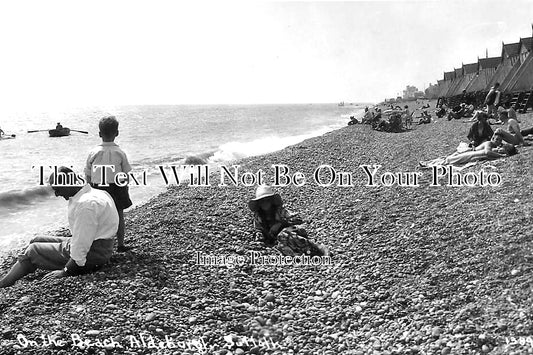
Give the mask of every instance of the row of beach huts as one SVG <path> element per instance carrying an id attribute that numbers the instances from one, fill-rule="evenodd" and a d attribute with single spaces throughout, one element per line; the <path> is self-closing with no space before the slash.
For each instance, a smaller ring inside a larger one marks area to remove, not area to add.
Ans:
<path id="1" fill-rule="evenodd" d="M 529 108 L 533 107 L 533 36 L 521 39 L 516 43 L 502 44 L 501 56 L 495 57 L 478 58 L 477 63 L 464 64 L 459 68 L 449 72 L 444 72 L 443 80 L 438 80 L 436 85 L 431 85 L 426 95 L 435 98 L 446 98 L 448 105 L 454 105 L 458 103 L 467 101 L 482 106 L 486 94 L 495 83 L 499 83 L 501 92 L 503 96 L 500 102 L 510 102 L 517 105 L 519 111 L 524 112 Z"/>

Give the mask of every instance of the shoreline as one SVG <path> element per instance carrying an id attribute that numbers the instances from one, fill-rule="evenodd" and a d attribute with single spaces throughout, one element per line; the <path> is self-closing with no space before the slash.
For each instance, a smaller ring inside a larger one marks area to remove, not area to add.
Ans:
<path id="1" fill-rule="evenodd" d="M 109 338 L 129 346 L 131 337 L 143 332 L 159 338 L 203 339 L 210 354 L 223 354 L 226 348 L 236 353 L 307 353 L 356 354 L 370 350 L 402 353 L 424 351 L 458 354 L 489 350 L 530 349 L 531 345 L 512 344 L 511 337 L 527 339 L 533 327 L 530 290 L 532 237 L 527 237 L 533 193 L 527 187 L 532 187 L 533 147 L 522 148 L 516 156 L 474 166 L 470 171 L 497 170 L 504 180 L 500 187 L 430 187 L 423 178 L 419 187 L 399 186 L 365 187 L 365 175 L 359 166 L 380 164 L 384 172 L 416 172 L 417 162 L 450 153 L 465 137 L 469 126 L 458 120 L 441 119 L 434 123 L 417 126 L 411 131 L 396 134 L 373 131 L 368 125 L 347 126 L 269 154 L 239 160 L 242 170 L 255 172 L 263 168 L 271 178 L 271 164 L 284 164 L 310 178 L 321 164 L 333 166 L 337 171 L 353 172 L 355 186 L 319 186 L 311 179 L 302 186 L 276 188 L 288 208 L 304 217 L 310 237 L 332 249 L 334 266 L 274 266 L 268 265 L 202 266 L 192 263 L 194 253 L 241 255 L 255 251 L 269 256 L 277 253 L 253 241 L 252 216 L 246 203 L 254 194 L 255 186 L 172 187 L 126 214 L 126 243 L 136 248 L 130 253 L 113 255 L 111 263 L 95 274 L 45 281 L 41 272 L 28 276 L 9 289 L 0 290 L 0 306 L 5 320 L 0 354 L 11 354 L 18 334 L 34 340 L 44 333 L 71 340 L 74 333 L 88 339 Z M 231 336 L 243 339 L 267 339 L 280 346 L 274 349 L 231 340 Z M 533 126 L 533 114 L 519 115 L 524 128 Z M 136 353 L 150 353 L 148 347 L 130 347 L 126 350 Z M 29 354 L 40 354 L 44 350 L 39 346 L 23 350 Z"/>
<path id="2" fill-rule="evenodd" d="M 0 241 L 5 245 L 0 256 L 0 263 L 5 257 L 5 250 L 17 249 L 27 244 L 30 239 L 36 236 L 51 233 L 56 229 L 63 227 L 62 223 L 57 223 L 57 219 L 63 221 L 64 213 L 53 215 L 57 218 L 39 220 L 30 230 L 32 218 L 29 226 L 26 222 L 24 216 L 28 214 L 36 214 L 40 216 L 47 216 L 47 209 L 51 204 L 34 196 L 31 189 L 35 186 L 31 185 L 20 189 L 5 190 L 6 195 L 14 195 L 18 193 L 28 194 L 28 205 L 18 204 L 10 206 L 7 214 L 1 220 L 7 222 L 7 229 L 4 229 L 4 235 L 0 236 Z M 278 146 L 288 145 L 300 140 L 321 134 L 327 130 L 336 129 L 343 120 L 339 115 L 331 115 L 336 117 L 336 125 L 332 126 L 326 122 L 314 130 L 312 125 L 306 134 L 287 132 L 288 136 L 271 136 L 278 137 L 278 141 L 268 142 L 270 145 L 256 139 L 231 141 L 224 144 L 220 143 L 214 149 L 198 150 L 196 155 L 184 154 L 180 161 L 168 162 L 172 165 L 183 163 L 187 156 L 200 157 L 213 167 L 223 163 L 224 159 L 230 159 L 234 161 L 239 157 L 245 154 L 260 154 L 269 149 L 279 150 Z M 148 173 L 148 188 L 141 187 L 133 193 L 139 193 L 142 201 L 139 206 L 149 199 L 166 190 L 166 185 L 157 167 L 158 163 L 163 164 L 159 159 L 147 166 L 142 160 L 138 165 L 137 175 L 144 173 Z M 63 205 L 62 203 L 53 203 L 54 210 L 61 209 Z M 28 232 L 21 233 L 24 229 Z M 361 107 L 356 105 L 354 109 Z M 206 158 L 211 155 L 210 159 Z M 136 185 L 131 190 L 136 188 Z"/>

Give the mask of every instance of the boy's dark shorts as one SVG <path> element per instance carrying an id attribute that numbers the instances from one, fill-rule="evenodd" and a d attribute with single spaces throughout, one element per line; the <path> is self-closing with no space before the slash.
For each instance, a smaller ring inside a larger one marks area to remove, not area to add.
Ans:
<path id="1" fill-rule="evenodd" d="M 103 190 L 109 193 L 113 199 L 118 210 L 123 210 L 128 208 L 132 206 L 132 202 L 129 196 L 129 189 L 127 185 L 122 187 L 117 186 L 116 184 L 110 183 L 109 186 L 100 186 L 97 184 L 91 184 L 92 187 L 98 189 Z"/>

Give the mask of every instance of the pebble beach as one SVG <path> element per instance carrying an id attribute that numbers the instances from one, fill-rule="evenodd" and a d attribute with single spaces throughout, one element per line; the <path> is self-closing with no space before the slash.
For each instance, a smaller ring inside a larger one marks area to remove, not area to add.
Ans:
<path id="1" fill-rule="evenodd" d="M 417 162 L 451 154 L 466 137 L 470 123 L 443 118 L 402 133 L 377 132 L 367 125 L 349 126 L 266 155 L 250 157 L 228 165 L 238 164 L 240 172 L 251 172 L 250 176 L 262 170 L 269 184 L 274 175 L 272 165 L 282 164 L 306 178 L 276 188 L 289 210 L 299 213 L 311 238 L 331 249 L 331 265 L 274 265 L 246 262 L 241 265 L 197 265 L 195 255 L 228 256 L 276 256 L 279 252 L 256 241 L 247 202 L 254 196 L 255 187 L 243 182 L 220 187 L 221 174 L 213 170 L 210 187 L 175 186 L 126 214 L 126 241 L 134 250 L 113 256 L 111 263 L 95 274 L 43 281 L 44 271 L 27 276 L 12 287 L 0 290 L 0 354 L 423 354 L 533 354 L 533 241 L 531 232 L 533 205 L 533 147 L 520 147 L 518 155 L 494 161 L 479 163 L 457 173 L 479 178 L 477 186 L 450 186 L 445 176 L 438 180 L 440 186 L 434 186 L 431 171 L 419 169 Z M 523 128 L 533 127 L 533 113 L 517 115 Z M 491 173 L 501 176 L 501 184 L 494 186 L 482 179 Z M 350 172 L 351 183 L 341 183 L 331 175 Z M 418 184 L 402 184 L 400 177 L 418 174 Z M 8 257 L 0 269 L 3 275 L 15 260 Z M 363 165 L 375 173 L 372 187 Z"/>

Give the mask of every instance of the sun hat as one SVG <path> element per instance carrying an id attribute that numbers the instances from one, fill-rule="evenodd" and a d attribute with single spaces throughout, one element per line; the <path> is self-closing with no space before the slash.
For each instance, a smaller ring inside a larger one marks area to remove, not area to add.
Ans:
<path id="1" fill-rule="evenodd" d="M 272 199 L 273 204 L 277 205 L 281 205 L 282 201 L 280 195 L 273 190 L 271 186 L 265 185 L 261 185 L 256 188 L 255 198 L 251 199 L 248 203 L 249 208 L 253 211 L 257 211 L 259 206 L 260 201 L 264 199 Z"/>

